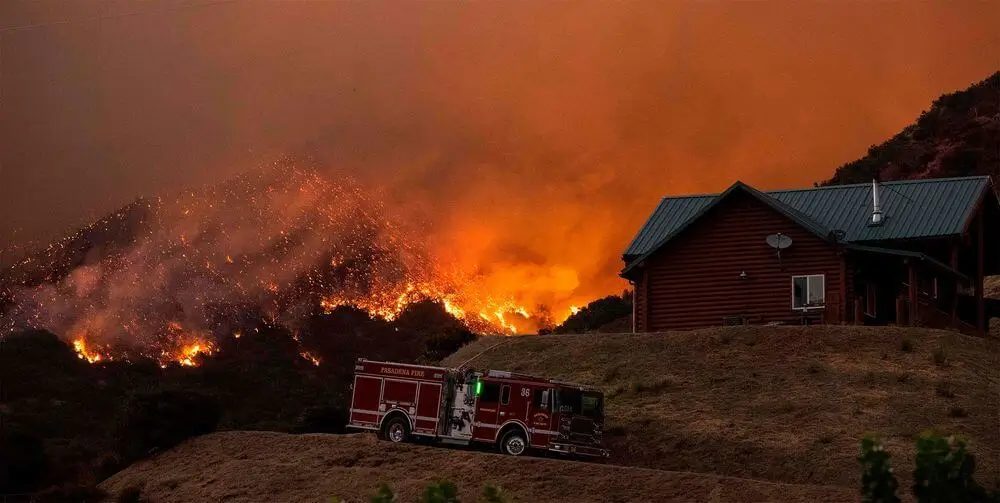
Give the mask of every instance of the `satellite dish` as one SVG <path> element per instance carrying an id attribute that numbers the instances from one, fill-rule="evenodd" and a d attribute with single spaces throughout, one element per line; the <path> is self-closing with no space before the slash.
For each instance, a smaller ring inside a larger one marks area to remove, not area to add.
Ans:
<path id="1" fill-rule="evenodd" d="M 792 238 L 781 233 L 767 235 L 766 241 L 769 246 L 777 250 L 777 257 L 779 262 L 779 266 L 783 271 L 783 264 L 781 261 L 781 250 L 790 247 L 792 243 Z"/>
<path id="2" fill-rule="evenodd" d="M 780 250 L 785 249 L 791 246 L 793 240 L 789 236 L 778 233 L 776 234 L 768 235 L 766 239 L 767 244 L 771 247 Z"/>

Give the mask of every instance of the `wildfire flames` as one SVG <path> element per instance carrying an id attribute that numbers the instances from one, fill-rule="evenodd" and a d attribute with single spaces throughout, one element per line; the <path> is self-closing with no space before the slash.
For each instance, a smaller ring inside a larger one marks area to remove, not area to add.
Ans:
<path id="1" fill-rule="evenodd" d="M 253 305 L 269 322 L 295 327 L 302 316 L 319 308 L 328 313 L 340 306 L 353 306 L 390 321 L 416 301 L 433 300 L 476 333 L 521 334 L 560 322 L 578 309 L 570 304 L 542 306 L 520 296 L 516 285 L 500 290 L 487 272 L 466 265 L 428 245 L 422 229 L 397 218 L 356 183 L 344 176 L 335 180 L 286 162 L 240 177 L 230 183 L 185 193 L 171 200 L 139 201 L 115 215 L 54 244 L 10 269 L 5 280 L 9 301 L 0 323 L 7 333 L 24 327 L 44 328 L 68 338 L 81 359 L 94 363 L 118 359 L 137 353 L 166 364 L 197 365 L 198 357 L 215 353 L 219 336 L 241 337 L 240 330 L 219 334 L 218 314 L 236 306 Z M 318 365 L 319 359 L 305 351 L 301 357 Z M 83 252 L 77 250 L 81 241 L 92 245 Z"/>

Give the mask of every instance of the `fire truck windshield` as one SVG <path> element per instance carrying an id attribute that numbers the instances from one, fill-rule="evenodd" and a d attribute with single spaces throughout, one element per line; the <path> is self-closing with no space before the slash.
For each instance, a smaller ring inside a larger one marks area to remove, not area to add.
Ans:
<path id="1" fill-rule="evenodd" d="M 586 392 L 578 390 L 568 389 L 559 389 L 556 394 L 556 405 L 559 410 L 564 410 L 568 409 L 573 415 L 581 415 L 592 418 L 599 419 L 603 416 L 603 398 L 601 394 L 596 392 Z"/>

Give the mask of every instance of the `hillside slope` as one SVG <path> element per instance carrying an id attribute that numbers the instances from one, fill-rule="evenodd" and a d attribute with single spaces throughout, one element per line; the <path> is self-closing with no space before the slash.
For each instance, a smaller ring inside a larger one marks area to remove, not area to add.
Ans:
<path id="1" fill-rule="evenodd" d="M 883 180 L 894 180 L 976 175 L 991 175 L 995 180 L 1000 179 L 1000 71 L 964 90 L 944 95 L 935 100 L 929 110 L 922 113 L 915 122 L 882 144 L 870 147 L 866 156 L 843 165 L 822 185 L 867 182 L 877 175 Z"/>
<path id="2" fill-rule="evenodd" d="M 922 429 L 933 427 L 968 436 L 983 479 L 992 482 L 1000 472 L 1000 375 L 998 369 L 1000 341 L 920 329 L 816 326 L 729 328 L 659 334 L 618 335 L 598 334 L 479 339 L 445 360 L 444 364 L 457 365 L 499 342 L 504 342 L 473 360 L 472 367 L 510 370 L 600 385 L 607 393 L 608 442 L 615 463 L 667 470 L 690 471 L 802 484 L 831 484 L 857 488 L 859 473 L 856 459 L 860 438 L 869 430 L 884 436 L 904 486 L 913 468 L 913 439 Z M 942 365 L 935 364 L 934 353 L 940 347 L 947 357 Z"/>
<path id="3" fill-rule="evenodd" d="M 135 464 L 100 484 L 110 495 L 117 495 L 129 487 L 140 488 L 143 500 L 152 503 L 217 501 L 240 502 L 329 502 L 334 495 L 352 502 L 366 501 L 381 482 L 391 483 L 400 501 L 413 501 L 428 482 L 443 479 L 457 483 L 462 501 L 475 501 L 486 482 L 498 484 L 520 501 L 573 502 L 661 501 L 736 502 L 776 501 L 799 502 L 853 502 L 856 493 L 852 489 L 780 484 L 758 481 L 537 458 L 516 459 L 495 454 L 452 449 L 393 444 L 376 441 L 373 435 L 294 435 L 266 432 L 225 432 L 195 438 L 151 460 Z"/>

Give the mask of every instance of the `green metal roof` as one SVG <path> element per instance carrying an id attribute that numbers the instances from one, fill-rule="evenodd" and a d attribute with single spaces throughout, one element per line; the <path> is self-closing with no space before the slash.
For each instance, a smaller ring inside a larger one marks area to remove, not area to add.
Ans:
<path id="1" fill-rule="evenodd" d="M 739 182 L 722 194 L 668 197 L 662 200 L 622 256 L 626 262 L 631 262 L 655 251 L 738 185 L 775 202 L 773 206 L 817 234 L 844 233 L 840 241 L 854 243 L 946 236 L 960 234 L 983 193 L 992 184 L 988 176 L 881 182 L 880 199 L 883 212 L 883 224 L 870 227 L 872 204 L 871 184 L 840 185 L 803 189 L 759 192 Z"/>

